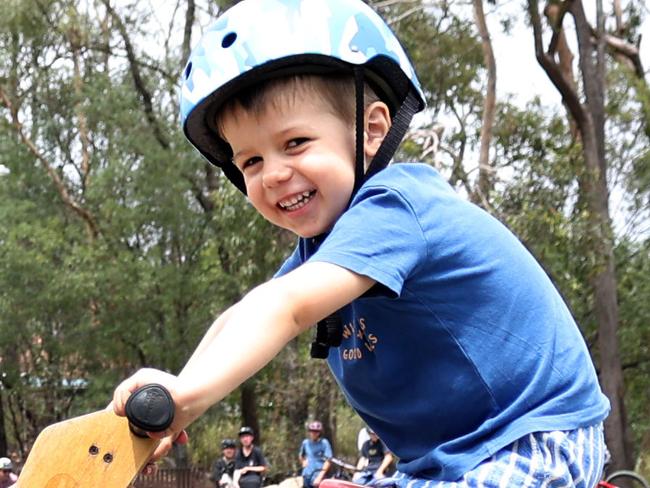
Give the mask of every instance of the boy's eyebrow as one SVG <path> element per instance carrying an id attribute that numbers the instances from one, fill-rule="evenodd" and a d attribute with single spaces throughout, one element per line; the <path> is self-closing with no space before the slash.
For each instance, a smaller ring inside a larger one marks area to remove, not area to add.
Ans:
<path id="1" fill-rule="evenodd" d="M 286 136 L 286 135 L 296 131 L 300 132 L 301 131 L 315 131 L 316 127 L 313 124 L 304 122 L 298 122 L 278 131 L 277 132 L 276 136 Z"/>
<path id="2" fill-rule="evenodd" d="M 247 152 L 246 151 L 246 149 L 243 149 L 235 153 L 233 153 L 232 159 L 233 161 L 243 153 Z"/>

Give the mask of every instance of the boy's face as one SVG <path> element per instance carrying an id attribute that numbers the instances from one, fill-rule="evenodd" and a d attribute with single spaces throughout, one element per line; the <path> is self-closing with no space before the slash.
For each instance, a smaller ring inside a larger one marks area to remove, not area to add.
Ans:
<path id="1" fill-rule="evenodd" d="M 330 105 L 315 93 L 309 93 L 305 90 L 299 90 L 290 96 L 279 94 L 273 96 L 259 114 L 250 113 L 238 107 L 222 121 L 223 134 L 233 149 L 234 161 L 243 174 L 250 202 L 269 221 L 302 237 L 313 237 L 328 231 L 346 208 L 354 185 L 354 164 L 355 152 L 354 129 L 334 113 Z"/>
<path id="2" fill-rule="evenodd" d="M 253 442 L 254 437 L 250 434 L 244 434 L 239 437 L 242 446 L 247 447 L 251 446 Z"/>

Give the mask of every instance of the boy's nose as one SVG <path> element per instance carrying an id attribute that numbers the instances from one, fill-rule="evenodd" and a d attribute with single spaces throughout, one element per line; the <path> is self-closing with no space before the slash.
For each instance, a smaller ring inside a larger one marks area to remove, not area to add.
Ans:
<path id="1" fill-rule="evenodd" d="M 266 160 L 264 166 L 264 171 L 262 183 L 267 188 L 272 188 L 290 179 L 293 173 L 293 169 L 288 165 L 280 161 L 270 161 Z"/>

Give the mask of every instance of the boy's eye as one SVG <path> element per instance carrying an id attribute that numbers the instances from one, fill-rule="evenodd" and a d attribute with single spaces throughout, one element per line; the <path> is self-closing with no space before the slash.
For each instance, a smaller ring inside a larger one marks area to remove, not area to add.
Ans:
<path id="1" fill-rule="evenodd" d="M 249 167 L 252 166 L 258 162 L 261 161 L 261 157 L 256 156 L 243 161 L 240 165 L 240 169 L 244 170 Z"/>
<path id="2" fill-rule="evenodd" d="M 310 139 L 306 138 L 295 138 L 290 140 L 289 140 L 287 144 L 287 148 L 290 149 L 295 148 L 305 143 Z"/>

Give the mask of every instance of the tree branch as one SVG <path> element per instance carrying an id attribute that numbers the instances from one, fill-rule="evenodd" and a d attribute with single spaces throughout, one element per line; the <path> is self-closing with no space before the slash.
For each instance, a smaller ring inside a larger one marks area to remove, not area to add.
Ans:
<path id="1" fill-rule="evenodd" d="M 565 0 L 559 4 L 559 8 L 556 4 L 552 4 L 559 9 L 554 19 L 551 23 L 553 34 L 547 50 L 547 54 L 552 57 L 554 57 L 556 51 L 559 43 L 563 37 L 563 31 L 562 24 L 571 2 L 571 0 Z M 550 10 L 550 3 L 544 10 Z"/>
<path id="2" fill-rule="evenodd" d="M 81 217 L 85 224 L 90 238 L 93 239 L 99 235 L 99 229 L 93 215 L 86 209 L 79 204 L 69 193 L 60 175 L 54 169 L 46 158 L 38 149 L 32 140 L 26 134 L 14 108 L 13 107 L 11 101 L 1 86 L 0 89 L 0 103 L 6 107 L 12 115 L 11 125 L 30 152 L 41 164 L 54 184 L 65 205 L 72 209 L 77 215 Z"/>
<path id="3" fill-rule="evenodd" d="M 472 199 L 487 203 L 493 186 L 492 182 L 494 170 L 489 155 L 496 112 L 496 82 L 497 72 L 496 63 L 483 7 L 483 0 L 473 0 L 474 14 L 480 36 L 484 60 L 488 74 L 487 89 L 484 101 L 480 138 L 479 163 L 479 172 L 478 183 Z"/>
<path id="4" fill-rule="evenodd" d="M 561 69 L 551 56 L 545 53 L 543 48 L 541 19 L 539 13 L 539 8 L 537 0 L 528 0 L 528 6 L 530 18 L 533 28 L 535 51 L 538 62 L 561 95 L 571 115 L 576 121 L 580 125 L 584 123 L 587 117 L 585 110 L 580 101 L 576 91 L 564 77 Z"/>
<path id="5" fill-rule="evenodd" d="M 183 40 L 182 47 L 182 65 L 184 66 L 188 59 L 191 51 L 191 42 L 192 28 L 194 23 L 195 11 L 195 4 L 194 0 L 187 0 L 187 8 L 185 20 Z"/>
<path id="6" fill-rule="evenodd" d="M 110 0 L 101 0 L 110 15 L 120 34 L 125 45 L 127 56 L 131 70 L 131 74 L 137 91 L 143 103 L 145 115 L 153 131 L 155 138 L 164 149 L 169 149 L 170 143 L 164 135 L 156 118 L 153 107 L 153 97 L 146 87 L 139 68 L 134 49 L 125 26 L 121 19 L 110 5 Z"/>

